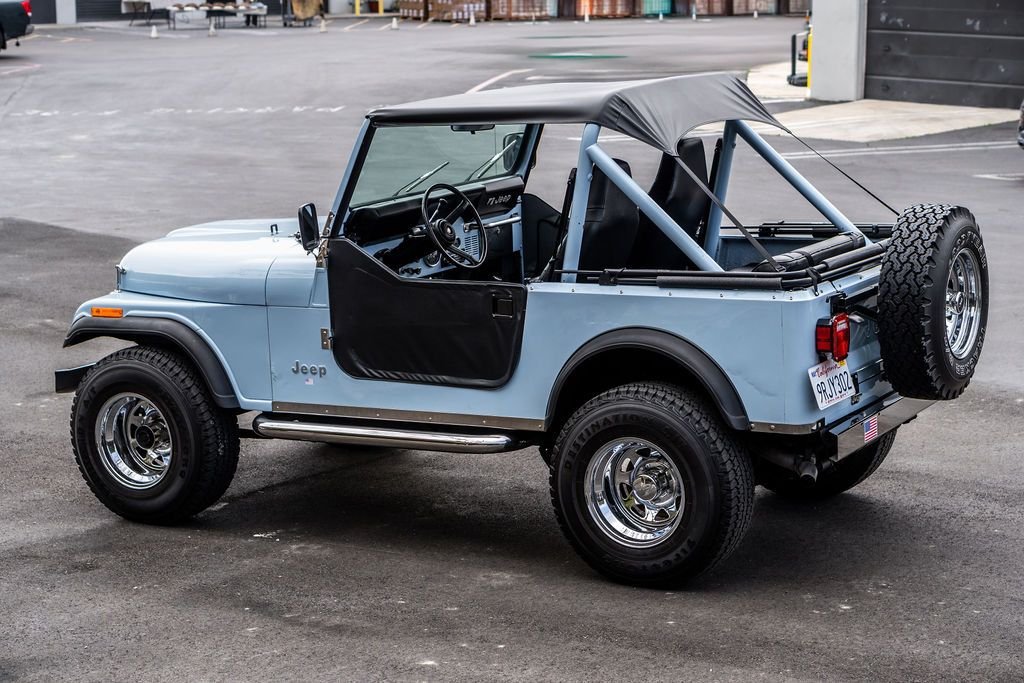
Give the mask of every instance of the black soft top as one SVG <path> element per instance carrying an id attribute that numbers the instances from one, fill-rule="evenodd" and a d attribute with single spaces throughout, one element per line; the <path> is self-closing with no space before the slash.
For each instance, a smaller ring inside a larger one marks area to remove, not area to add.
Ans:
<path id="1" fill-rule="evenodd" d="M 377 125 L 423 125 L 529 123 L 594 123 L 634 138 L 675 156 L 678 141 L 689 131 L 703 124 L 735 119 L 762 122 L 782 127 L 744 83 L 733 74 L 721 72 L 632 81 L 540 84 L 474 92 L 379 108 L 370 112 L 367 117 Z"/>

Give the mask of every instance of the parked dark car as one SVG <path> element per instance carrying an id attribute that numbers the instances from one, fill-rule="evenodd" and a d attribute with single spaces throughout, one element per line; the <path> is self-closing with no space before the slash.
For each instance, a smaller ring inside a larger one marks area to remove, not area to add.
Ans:
<path id="1" fill-rule="evenodd" d="M 0 50 L 8 48 L 8 42 L 14 40 L 16 45 L 19 38 L 29 35 L 34 31 L 34 27 L 31 23 L 32 10 L 30 0 L 0 0 Z"/>

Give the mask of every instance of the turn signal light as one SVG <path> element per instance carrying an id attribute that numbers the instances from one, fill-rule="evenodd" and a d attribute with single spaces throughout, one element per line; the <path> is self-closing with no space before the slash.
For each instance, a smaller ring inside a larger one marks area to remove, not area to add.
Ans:
<path id="1" fill-rule="evenodd" d="M 91 316 L 101 318 L 119 318 L 123 317 L 123 308 L 99 307 L 91 307 Z"/>
<path id="2" fill-rule="evenodd" d="M 845 360 L 849 355 L 851 331 L 848 313 L 840 312 L 830 319 L 822 319 L 817 324 L 815 332 L 815 346 L 818 353 L 824 355 L 831 355 L 834 360 L 839 361 Z"/>

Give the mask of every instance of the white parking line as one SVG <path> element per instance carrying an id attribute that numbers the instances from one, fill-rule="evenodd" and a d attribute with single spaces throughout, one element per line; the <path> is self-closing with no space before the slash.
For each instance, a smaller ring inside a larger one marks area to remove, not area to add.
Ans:
<path id="1" fill-rule="evenodd" d="M 142 39 L 150 40 L 150 33 L 130 28 L 89 26 L 87 30 L 103 33 L 110 33 L 133 36 Z M 184 34 L 184 31 L 165 30 L 159 34 L 161 39 L 182 40 L 190 40 L 192 36 Z M 91 38 L 78 38 L 77 40 L 88 42 L 92 42 Z M 54 36 L 45 36 L 49 38 Z"/>
<path id="2" fill-rule="evenodd" d="M 363 20 L 353 23 L 349 25 L 342 29 L 342 31 L 346 32 L 351 30 L 361 25 L 368 23 L 371 20 L 367 19 L 363 19 Z"/>
<path id="3" fill-rule="evenodd" d="M 37 69 L 42 65 L 33 63 L 21 66 L 13 67 L 5 69 L 0 69 L 0 76 L 5 76 L 26 71 Z"/>
<path id="4" fill-rule="evenodd" d="M 525 73 L 532 71 L 532 68 L 523 69 L 511 70 L 498 75 L 487 80 L 466 91 L 466 93 L 472 93 L 480 91 L 503 79 L 516 74 Z"/>
<path id="5" fill-rule="evenodd" d="M 125 115 L 159 116 L 174 115 L 208 115 L 223 116 L 277 114 L 334 114 L 344 109 L 346 105 L 330 106 L 297 105 L 293 106 L 236 107 L 230 108 L 218 107 L 210 109 L 161 107 L 142 111 L 124 112 Z M 122 113 L 122 110 L 96 110 L 92 111 L 80 110 L 41 110 L 34 109 L 10 113 L 9 117 L 43 118 L 60 117 L 99 117 L 110 116 Z"/>
<path id="6" fill-rule="evenodd" d="M 929 153 L 996 150 L 1016 148 L 1017 144 L 1012 141 L 986 141 L 980 142 L 894 146 L 865 148 L 818 150 L 821 155 L 830 158 L 887 155 L 899 155 Z M 600 143 L 634 142 L 640 144 L 633 138 L 619 134 L 607 134 L 600 137 Z M 991 174 L 974 176 L 976 177 L 1003 181 L 1019 180 L 1024 174 Z M 781 153 L 782 157 L 788 159 L 808 159 L 817 157 L 816 153 L 809 151 Z M 716 137 L 720 135 L 720 131 L 696 131 L 690 137 Z M 566 140 L 578 142 L 581 140 L 581 136 L 569 136 Z"/>
<path id="7" fill-rule="evenodd" d="M 620 134 L 602 134 L 599 139 L 600 143 L 632 142 L 640 144 L 644 144 L 634 138 Z M 702 138 L 715 137 L 722 133 L 719 131 L 697 131 L 690 134 L 688 137 L 698 137 Z M 579 136 L 568 136 L 566 140 L 578 142 L 583 139 Z"/>
<path id="8" fill-rule="evenodd" d="M 1007 149 L 1017 147 L 1016 143 L 1012 141 L 990 141 L 986 142 L 951 143 L 945 144 L 895 146 L 849 149 L 818 150 L 824 156 L 836 158 L 845 157 L 885 155 L 896 155 L 966 151 L 982 151 L 996 149 Z M 792 159 L 813 158 L 817 155 L 809 151 L 782 153 L 783 158 Z"/>
<path id="9" fill-rule="evenodd" d="M 1011 172 L 1013 173 L 980 174 L 974 175 L 975 178 L 1001 181 L 1006 182 L 1015 182 L 1024 180 L 1024 173 L 1020 172 Z"/>

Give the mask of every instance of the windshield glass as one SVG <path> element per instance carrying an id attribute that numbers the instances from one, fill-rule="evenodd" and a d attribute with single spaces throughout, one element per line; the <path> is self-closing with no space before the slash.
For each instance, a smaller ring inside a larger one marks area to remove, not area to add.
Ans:
<path id="1" fill-rule="evenodd" d="M 454 185 L 511 175 L 517 166 L 526 124 L 503 124 L 490 126 L 420 126 L 382 127 L 375 131 L 350 200 L 353 207 L 421 193 L 435 183 L 445 183 Z"/>

